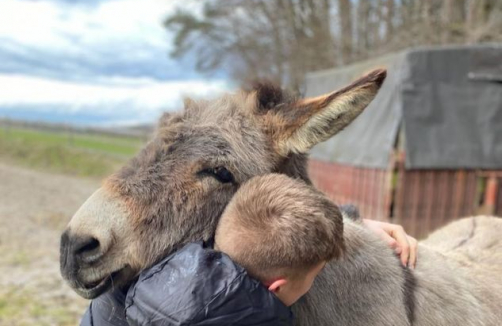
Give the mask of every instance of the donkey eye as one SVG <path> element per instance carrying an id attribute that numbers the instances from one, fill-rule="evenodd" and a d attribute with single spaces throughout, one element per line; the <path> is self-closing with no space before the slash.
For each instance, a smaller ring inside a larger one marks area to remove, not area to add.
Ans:
<path id="1" fill-rule="evenodd" d="M 198 174 L 203 175 L 209 175 L 217 179 L 219 182 L 224 183 L 230 183 L 234 182 L 234 177 L 230 171 L 229 171 L 224 167 L 215 167 L 217 168 L 212 168 L 203 170 L 198 173 Z"/>
<path id="2" fill-rule="evenodd" d="M 230 172 L 224 167 L 218 167 L 214 169 L 213 173 L 217 180 L 223 183 L 229 183 L 234 181 L 234 178 L 231 172 Z"/>

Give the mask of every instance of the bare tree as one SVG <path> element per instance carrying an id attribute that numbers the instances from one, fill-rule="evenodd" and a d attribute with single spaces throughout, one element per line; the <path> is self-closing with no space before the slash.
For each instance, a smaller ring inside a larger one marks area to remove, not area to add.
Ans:
<path id="1" fill-rule="evenodd" d="M 370 0 L 361 0 L 358 2 L 357 13 L 357 46 L 355 55 L 357 59 L 361 58 L 365 58 L 369 49 L 370 45 L 369 40 L 369 23 L 371 8 Z"/>
<path id="2" fill-rule="evenodd" d="M 197 70 L 208 72 L 224 70 L 233 78 L 243 83 L 259 78 L 266 78 L 297 90 L 301 89 L 305 74 L 310 71 L 329 68 L 374 56 L 415 46 L 435 44 L 451 44 L 502 41 L 502 0 L 281 0 L 201 0 L 194 3 L 202 7 L 202 12 L 196 14 L 187 10 L 179 10 L 165 20 L 165 27 L 175 33 L 172 56 L 178 58 L 187 57 L 194 60 Z"/>
<path id="3" fill-rule="evenodd" d="M 394 23 L 395 5 L 394 0 L 386 0 L 385 13 L 385 32 L 386 42 L 391 42 L 394 36 Z"/>
<path id="4" fill-rule="evenodd" d="M 306 72 L 330 67 L 336 64 L 335 46 L 331 34 L 330 21 L 331 1 L 295 0 L 246 0 L 209 1 L 205 0 L 202 17 L 180 10 L 166 20 L 165 26 L 175 32 L 173 57 L 181 57 L 191 53 L 195 54 L 196 66 L 200 71 L 209 71 L 217 69 L 224 69 L 237 79 L 244 82 L 265 77 L 285 84 L 295 89 L 300 89 Z"/>
<path id="5" fill-rule="evenodd" d="M 338 0 L 338 7 L 340 26 L 340 30 L 342 62 L 345 64 L 350 62 L 352 58 L 352 41 L 353 37 L 352 14 L 352 6 L 350 0 Z"/>
<path id="6" fill-rule="evenodd" d="M 457 38 L 463 38 L 464 34 L 466 13 L 465 14 L 466 5 L 465 0 L 444 0 L 443 4 L 442 25 L 443 34 L 442 43 L 450 43 L 455 42 Z"/>

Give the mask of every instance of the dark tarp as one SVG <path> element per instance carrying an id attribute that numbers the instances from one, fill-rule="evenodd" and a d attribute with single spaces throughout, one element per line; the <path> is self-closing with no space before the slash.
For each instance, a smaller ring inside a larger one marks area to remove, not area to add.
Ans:
<path id="1" fill-rule="evenodd" d="M 390 156 L 395 146 L 398 130 L 402 127 L 407 168 L 502 168 L 502 46 L 498 45 L 426 48 L 403 52 L 339 69 L 312 73 L 307 76 L 307 96 L 313 96 L 328 92 L 345 85 L 359 76 L 375 68 L 384 66 L 388 67 L 388 77 L 374 101 L 349 127 L 328 141 L 315 147 L 312 151 L 312 158 L 364 167 L 387 168 Z"/>

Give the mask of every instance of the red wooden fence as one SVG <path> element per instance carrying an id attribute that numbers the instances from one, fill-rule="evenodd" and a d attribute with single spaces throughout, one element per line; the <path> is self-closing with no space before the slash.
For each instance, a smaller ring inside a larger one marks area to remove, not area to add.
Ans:
<path id="1" fill-rule="evenodd" d="M 454 170 L 404 170 L 404 167 L 399 167 L 398 178 L 396 189 L 394 216 L 394 221 L 404 226 L 406 230 L 417 237 L 423 237 L 433 230 L 461 217 L 475 214 L 479 204 L 478 198 L 477 179 L 476 171 Z"/>
<path id="2" fill-rule="evenodd" d="M 337 204 L 356 204 L 362 216 L 380 220 L 388 220 L 390 207 L 390 199 L 385 190 L 389 181 L 387 170 L 362 168 L 346 165 L 335 164 L 311 159 L 309 162 L 309 174 L 316 187 L 324 192 Z"/>
<path id="3" fill-rule="evenodd" d="M 388 220 L 403 225 L 410 234 L 419 238 L 424 237 L 433 230 L 461 217 L 484 213 L 502 216 L 502 171 L 458 170 L 406 170 L 404 166 L 404 160 L 400 159 L 390 170 L 357 167 L 314 160 L 310 160 L 309 165 L 310 176 L 315 185 L 338 204 L 352 203 L 358 206 L 362 216 L 380 220 Z"/>

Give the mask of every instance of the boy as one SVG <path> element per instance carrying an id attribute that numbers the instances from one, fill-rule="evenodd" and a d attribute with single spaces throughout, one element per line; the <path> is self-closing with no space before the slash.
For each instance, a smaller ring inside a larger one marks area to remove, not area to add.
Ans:
<path id="1" fill-rule="evenodd" d="M 315 278 L 329 260 L 340 257 L 344 251 L 342 218 L 339 209 L 317 190 L 300 181 L 294 180 L 283 175 L 272 174 L 253 179 L 241 188 L 227 207 L 219 222 L 215 238 L 215 248 L 225 253 L 235 262 L 244 267 L 250 276 L 258 280 L 279 298 L 286 306 L 290 306 L 309 290 Z"/>
<path id="2" fill-rule="evenodd" d="M 317 275 L 329 260 L 340 256 L 343 252 L 343 225 L 338 208 L 317 191 L 304 183 L 281 175 L 273 174 L 254 178 L 242 186 L 228 205 L 220 220 L 215 237 L 215 251 L 199 243 L 190 243 L 141 274 L 137 282 L 125 292 L 117 291 L 94 300 L 82 321 L 83 325 L 269 325 L 291 325 L 292 315 L 289 307 L 309 290 Z"/>

